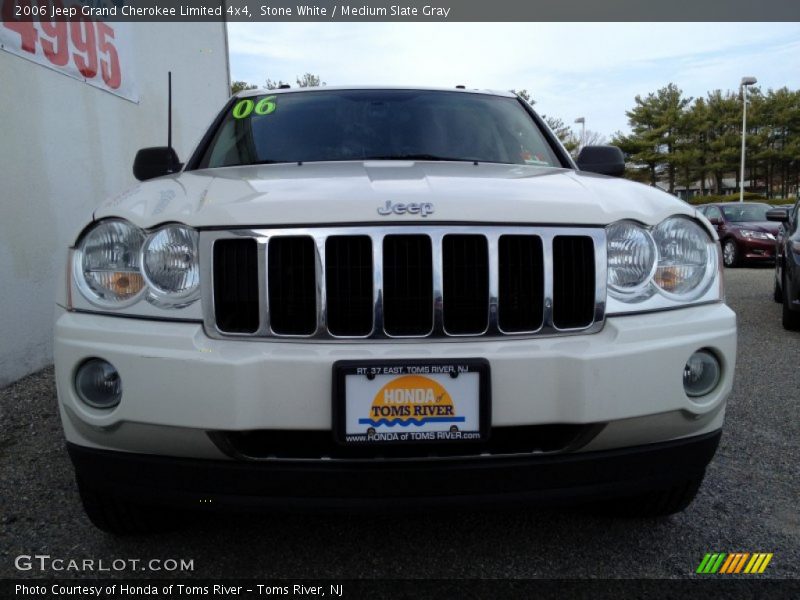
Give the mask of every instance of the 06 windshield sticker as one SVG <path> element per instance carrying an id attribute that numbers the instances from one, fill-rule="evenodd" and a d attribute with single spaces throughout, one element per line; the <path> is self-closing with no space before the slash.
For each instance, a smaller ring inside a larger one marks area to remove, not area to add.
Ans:
<path id="1" fill-rule="evenodd" d="M 276 96 L 273 95 L 262 98 L 256 102 L 252 99 L 243 99 L 234 105 L 232 112 L 232 116 L 237 119 L 243 119 L 254 113 L 259 116 L 268 115 L 274 112 L 277 107 L 276 100 Z"/>

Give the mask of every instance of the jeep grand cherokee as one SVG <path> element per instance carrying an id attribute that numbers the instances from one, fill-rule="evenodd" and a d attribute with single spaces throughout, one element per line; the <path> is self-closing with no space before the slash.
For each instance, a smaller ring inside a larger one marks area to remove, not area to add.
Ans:
<path id="1" fill-rule="evenodd" d="M 133 168 L 141 184 L 100 206 L 68 250 L 66 280 L 57 299 L 55 350 L 59 403 L 66 438 L 86 511 L 96 526 L 119 533 L 155 526 L 177 510 L 241 507 L 397 507 L 446 502 L 474 503 L 579 501 L 632 514 L 664 514 L 682 510 L 693 499 L 719 439 L 735 361 L 736 317 L 724 303 L 716 231 L 692 207 L 661 191 L 617 178 L 624 168 L 622 154 L 614 147 L 586 147 L 575 162 L 527 102 L 510 93 L 446 89 L 327 88 L 243 92 L 230 99 L 184 166 L 170 147 L 140 150 Z"/>

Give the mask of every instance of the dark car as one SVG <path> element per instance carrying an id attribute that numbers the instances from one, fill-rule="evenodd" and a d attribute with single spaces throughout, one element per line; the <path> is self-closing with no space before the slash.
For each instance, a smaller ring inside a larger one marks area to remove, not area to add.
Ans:
<path id="1" fill-rule="evenodd" d="M 768 221 L 766 214 L 772 207 L 765 203 L 731 202 L 729 203 L 710 204 L 699 207 L 700 212 L 704 214 L 717 229 L 722 249 L 723 261 L 726 267 L 735 267 L 747 263 L 772 263 L 775 259 L 775 239 L 780 225 Z"/>
<path id="2" fill-rule="evenodd" d="M 770 221 L 775 221 L 780 223 L 777 235 L 775 281 L 774 296 L 775 300 L 783 304 L 783 325 L 786 330 L 800 331 L 800 199 L 793 207 L 783 208 L 775 208 L 769 211 L 767 215 Z"/>

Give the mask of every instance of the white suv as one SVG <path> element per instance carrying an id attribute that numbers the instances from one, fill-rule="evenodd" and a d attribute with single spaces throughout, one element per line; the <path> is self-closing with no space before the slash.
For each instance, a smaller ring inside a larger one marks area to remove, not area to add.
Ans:
<path id="1" fill-rule="evenodd" d="M 55 356 L 61 417 L 84 504 L 95 525 L 119 533 L 156 526 L 176 510 L 244 507 L 403 507 L 435 502 L 578 501 L 635 514 L 664 514 L 681 510 L 692 500 L 718 444 L 735 363 L 736 317 L 724 303 L 715 231 L 692 207 L 656 189 L 616 178 L 625 169 L 621 152 L 613 147 L 587 147 L 576 164 L 526 102 L 512 94 L 458 89 L 328 88 L 244 92 L 230 99 L 184 167 L 170 148 L 149 148 L 138 153 L 133 172 L 144 182 L 100 207 L 69 249 L 67 279 L 57 300 Z"/>

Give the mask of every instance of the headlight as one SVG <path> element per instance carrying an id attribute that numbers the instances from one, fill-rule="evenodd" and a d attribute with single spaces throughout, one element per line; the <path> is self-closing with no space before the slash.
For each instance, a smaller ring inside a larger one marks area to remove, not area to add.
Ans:
<path id="1" fill-rule="evenodd" d="M 97 307 L 118 311 L 122 314 L 146 317 L 194 320 L 202 319 L 200 304 L 200 275 L 198 249 L 199 237 L 197 230 L 181 224 L 167 224 L 149 232 L 121 219 L 109 219 L 98 222 L 85 233 L 75 248 L 72 265 L 74 288 L 81 293 L 73 296 L 74 308 L 88 310 Z"/>
<path id="2" fill-rule="evenodd" d="M 632 222 L 622 221 L 610 225 L 607 229 L 608 291 L 615 296 L 628 301 L 641 300 L 653 295 L 655 291 L 650 283 L 656 267 L 657 255 L 655 243 L 649 232 L 643 227 Z"/>
<path id="3" fill-rule="evenodd" d="M 198 235 L 196 231 L 183 225 L 167 225 L 151 234 L 145 243 L 142 252 L 143 273 L 149 288 L 148 300 L 155 305 L 176 308 L 184 306 L 196 300 L 199 295 Z"/>
<path id="4" fill-rule="evenodd" d="M 741 235 L 746 238 L 750 239 L 765 240 L 774 240 L 775 238 L 771 233 L 751 230 L 740 230 Z"/>
<path id="5" fill-rule="evenodd" d="M 140 256 L 144 235 L 141 230 L 123 220 L 110 220 L 99 223 L 83 238 L 75 254 L 74 275 L 77 286 L 85 297 L 94 304 L 102 307 L 117 308 L 130 305 L 138 300 L 145 286 L 140 267 Z"/>
<path id="6" fill-rule="evenodd" d="M 692 220 L 682 217 L 671 217 L 659 224 L 653 231 L 653 237 L 657 245 L 659 257 L 654 282 L 661 292 L 670 299 L 687 301 L 696 299 L 706 291 L 713 277 L 716 266 L 716 258 L 710 238 L 703 228 Z"/>
<path id="7" fill-rule="evenodd" d="M 719 273 L 717 244 L 702 226 L 690 218 L 682 216 L 672 216 L 652 228 L 630 221 L 619 221 L 606 227 L 607 251 L 607 315 L 675 308 L 692 303 L 713 302 L 722 299 L 722 283 Z"/>

